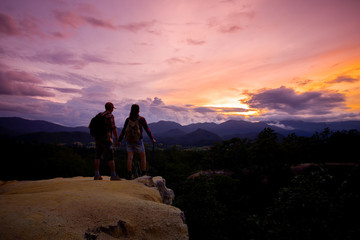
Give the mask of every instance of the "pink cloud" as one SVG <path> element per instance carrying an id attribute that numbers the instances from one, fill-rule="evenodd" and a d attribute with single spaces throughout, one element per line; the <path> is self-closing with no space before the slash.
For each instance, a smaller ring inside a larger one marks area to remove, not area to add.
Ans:
<path id="1" fill-rule="evenodd" d="M 24 82 L 37 84 L 42 82 L 41 80 L 25 72 L 9 71 L 5 71 L 7 72 L 2 72 L 2 77 L 12 81 L 20 82 Z"/>
<path id="2" fill-rule="evenodd" d="M 140 65 L 143 63 L 131 62 L 117 62 L 111 61 L 102 56 L 93 54 L 76 54 L 66 50 L 61 51 L 51 52 L 41 52 L 27 58 L 32 61 L 43 62 L 53 64 L 62 65 L 66 65 L 71 66 L 76 69 L 81 69 L 88 65 L 88 64 L 95 63 L 105 64 L 109 65 L 114 64 L 132 66 Z"/>
<path id="3" fill-rule="evenodd" d="M 213 17 L 208 20 L 208 27 L 212 28 L 221 33 L 234 33 L 243 30 L 244 28 L 243 26 L 250 20 L 254 18 L 255 14 L 253 11 L 247 11 L 241 12 L 243 11 L 239 12 L 234 12 L 229 14 L 221 19 L 217 18 L 218 17 Z"/>
<path id="4" fill-rule="evenodd" d="M 24 19 L 18 20 L 11 16 L 0 12 L 0 35 L 1 33 L 8 36 L 25 36 L 30 37 L 34 35 L 40 37 L 44 37 L 45 35 L 39 28 L 37 23 L 37 19 L 33 17 L 27 16 Z"/>
<path id="5" fill-rule="evenodd" d="M 101 19 L 89 16 L 84 16 L 78 15 L 78 14 L 71 11 L 66 11 L 54 10 L 53 12 L 55 17 L 64 27 L 69 26 L 74 28 L 78 28 L 82 25 L 88 24 L 94 27 L 108 28 L 109 29 L 116 30 L 116 27 L 109 21 L 101 20 Z"/>
<path id="6" fill-rule="evenodd" d="M 29 58 L 30 60 L 34 61 L 45 62 L 53 64 L 66 65 L 73 65 L 77 66 L 85 64 L 82 60 L 78 59 L 76 55 L 70 52 L 66 51 L 57 51 L 59 52 L 47 53 L 38 53 L 35 55 Z"/>
<path id="7" fill-rule="evenodd" d="M 169 64 L 180 64 L 178 63 L 182 64 L 186 63 L 186 59 L 183 58 L 173 57 L 168 59 L 165 61 Z"/>
<path id="8" fill-rule="evenodd" d="M 54 10 L 53 12 L 55 16 L 56 19 L 61 22 L 64 27 L 69 26 L 74 27 L 72 28 L 77 28 L 81 25 L 85 23 L 85 20 L 80 16 L 70 11 L 66 11 Z"/>
<path id="9" fill-rule="evenodd" d="M 201 40 L 197 40 L 189 38 L 187 39 L 186 40 L 187 44 L 190 45 L 202 45 L 206 43 L 205 41 Z"/>
<path id="10" fill-rule="evenodd" d="M 26 16 L 25 18 L 20 21 L 19 22 L 20 25 L 25 35 L 26 36 L 30 37 L 34 35 L 39 37 L 44 38 L 45 37 L 45 33 L 39 28 L 38 23 L 39 22 L 37 18 L 30 16 Z"/>
<path id="11" fill-rule="evenodd" d="M 37 85 L 43 82 L 42 81 L 30 74 L 25 72 L 9 71 L 0 71 L 0 94 L 3 95 L 31 96 L 40 96 L 45 97 L 54 96 L 54 94 L 46 90 L 42 87 Z"/>
<path id="12" fill-rule="evenodd" d="M 51 87 L 47 87 L 47 88 L 56 90 L 62 93 L 68 93 L 72 94 L 74 93 L 81 94 L 82 92 L 82 90 L 73 88 L 59 88 Z"/>
<path id="13" fill-rule="evenodd" d="M 219 32 L 224 33 L 231 33 L 236 32 L 242 30 L 242 27 L 237 25 L 229 25 L 225 26 L 220 26 L 218 29 Z"/>
<path id="14" fill-rule="evenodd" d="M 145 31 L 154 33 L 155 31 L 151 30 L 155 23 L 155 21 L 136 22 L 125 24 L 115 26 L 110 20 L 104 20 L 91 16 L 83 16 L 78 14 L 71 11 L 66 11 L 54 10 L 53 12 L 55 17 L 64 27 L 69 26 L 74 28 L 78 28 L 83 25 L 89 25 L 95 27 L 105 28 L 113 30 L 124 30 L 132 32 Z"/>
<path id="15" fill-rule="evenodd" d="M 176 64 L 187 64 L 191 63 L 192 64 L 196 64 L 200 62 L 198 61 L 193 61 L 193 58 L 191 57 L 173 57 L 166 59 L 165 62 L 171 65 Z"/>
<path id="16" fill-rule="evenodd" d="M 106 28 L 114 30 L 116 30 L 116 28 L 111 22 L 107 21 L 103 21 L 103 20 L 92 17 L 83 17 L 86 21 L 86 22 L 95 27 L 99 27 Z"/>
<path id="17" fill-rule="evenodd" d="M 124 30 L 131 31 L 131 32 L 146 31 L 151 33 L 158 34 L 156 31 L 150 29 L 155 25 L 155 21 L 148 21 L 146 22 L 135 22 L 122 25 L 119 25 L 118 28 Z"/>
<path id="18" fill-rule="evenodd" d="M 15 19 L 11 16 L 0 12 L 0 33 L 11 36 L 16 35 L 20 35 L 21 33 L 21 32 L 17 23 Z"/>
<path id="19" fill-rule="evenodd" d="M 58 38 L 65 38 L 68 36 L 64 33 L 58 32 L 53 32 L 52 35 L 53 37 Z"/>

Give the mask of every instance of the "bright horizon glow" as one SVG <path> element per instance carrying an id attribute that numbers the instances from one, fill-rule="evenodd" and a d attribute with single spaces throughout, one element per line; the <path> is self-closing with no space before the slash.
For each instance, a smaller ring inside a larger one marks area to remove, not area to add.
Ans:
<path id="1" fill-rule="evenodd" d="M 32 0 L 1 0 L 0 8 L 0 117 L 13 116 L 57 122 L 69 126 L 86 126 L 93 115 L 103 110 L 105 102 L 112 101 L 117 108 L 114 112 L 117 125 L 121 126 L 128 115 L 131 104 L 138 103 L 144 117 L 150 122 L 164 120 L 187 124 L 199 122 L 222 122 L 232 119 L 241 119 L 249 121 L 278 121 L 286 119 L 295 119 L 315 121 L 335 121 L 360 120 L 360 14 L 360 0 L 307 0 L 299 1 L 277 0 L 225 0 L 189 1 L 103 0 L 54 1 Z"/>

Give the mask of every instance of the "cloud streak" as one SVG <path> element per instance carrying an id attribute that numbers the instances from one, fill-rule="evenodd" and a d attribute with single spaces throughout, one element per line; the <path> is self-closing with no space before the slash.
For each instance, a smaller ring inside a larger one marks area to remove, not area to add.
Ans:
<path id="1" fill-rule="evenodd" d="M 78 28 L 84 25 L 89 25 L 93 27 L 103 28 L 116 31 L 121 30 L 129 31 L 135 33 L 141 31 L 145 31 L 151 33 L 157 32 L 152 29 L 156 23 L 156 20 L 148 21 L 132 22 L 125 24 L 115 24 L 110 20 L 105 20 L 91 16 L 82 16 L 77 13 L 72 11 L 68 11 L 54 10 L 53 12 L 55 17 L 62 25 L 65 29 L 67 27 Z"/>
<path id="2" fill-rule="evenodd" d="M 86 66 L 93 63 L 97 64 L 114 65 L 122 65 L 133 66 L 140 65 L 143 63 L 131 62 L 125 62 L 121 63 L 112 61 L 105 58 L 99 55 L 91 54 L 77 54 L 73 52 L 66 50 L 58 50 L 54 51 L 46 52 L 45 51 L 37 53 L 35 55 L 27 57 L 30 61 L 34 61 L 52 64 L 58 65 L 62 65 L 71 66 L 75 69 L 82 69 Z"/>
<path id="3" fill-rule="evenodd" d="M 330 83 L 335 83 L 333 84 L 342 83 L 354 83 L 359 81 L 360 79 L 359 77 L 355 78 L 348 76 L 341 76 L 337 77 L 337 78 L 327 82 Z"/>
<path id="4" fill-rule="evenodd" d="M 198 40 L 190 38 L 186 39 L 187 44 L 190 45 L 202 45 L 206 43 L 206 41 L 202 40 Z"/>
<path id="5" fill-rule="evenodd" d="M 76 13 L 72 11 L 68 11 L 54 10 L 53 13 L 55 17 L 65 28 L 69 26 L 73 28 L 78 28 L 83 25 L 90 25 L 94 27 L 106 28 L 107 29 L 114 30 L 119 29 L 109 20 L 104 20 L 90 16 L 81 16 Z"/>
<path id="6" fill-rule="evenodd" d="M 264 90 L 257 93 L 248 94 L 250 99 L 243 101 L 252 108 L 259 109 L 265 109 L 283 114 L 285 113 L 289 115 L 322 115 L 329 114 L 339 109 L 344 109 L 345 98 L 344 94 L 322 91 L 312 91 L 301 93 L 296 93 L 293 89 L 285 87 L 280 87 L 280 88 Z"/>
<path id="7" fill-rule="evenodd" d="M 0 95 L 8 95 L 25 96 L 29 96 L 50 97 L 55 96 L 53 93 L 38 85 L 42 83 L 41 80 L 28 73 L 24 72 L 12 71 L 0 71 Z"/>

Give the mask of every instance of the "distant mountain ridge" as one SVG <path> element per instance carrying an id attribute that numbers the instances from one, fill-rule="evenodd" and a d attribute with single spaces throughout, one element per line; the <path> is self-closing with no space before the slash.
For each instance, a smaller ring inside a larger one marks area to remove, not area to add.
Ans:
<path id="1" fill-rule="evenodd" d="M 360 131 L 360 121 L 328 122 L 309 122 L 290 120 L 275 122 L 251 122 L 240 120 L 230 120 L 219 124 L 215 123 L 197 123 L 184 126 L 178 123 L 170 121 L 161 121 L 154 123 L 150 123 L 149 126 L 156 140 L 161 143 L 198 146 L 211 145 L 216 142 L 233 138 L 234 137 L 240 137 L 255 138 L 259 132 L 266 128 L 271 128 L 276 132 L 284 136 L 294 133 L 300 136 L 312 136 L 316 131 L 320 132 L 327 128 L 334 131 L 355 129 Z M 41 120 L 31 120 L 15 117 L 0 117 L 0 134 L 14 137 L 25 140 L 30 140 L 35 139 L 44 142 L 82 142 L 86 144 L 92 142 L 93 138 L 89 134 L 89 129 L 86 127 L 68 127 L 53 123 Z M 146 133 L 144 133 L 145 141 L 147 138 Z"/>
<path id="2" fill-rule="evenodd" d="M 7 130 L 12 132 L 12 135 L 18 135 L 39 132 L 74 132 L 78 131 L 83 132 L 88 132 L 88 128 L 86 127 L 68 127 L 42 120 L 29 120 L 17 117 L 0 117 L 0 128 L 7 129 Z"/>

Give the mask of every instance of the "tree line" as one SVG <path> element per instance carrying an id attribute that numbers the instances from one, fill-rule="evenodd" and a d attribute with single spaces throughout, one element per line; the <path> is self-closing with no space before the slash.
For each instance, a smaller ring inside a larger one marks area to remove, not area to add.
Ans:
<path id="1" fill-rule="evenodd" d="M 310 138 L 292 134 L 285 137 L 280 136 L 269 127 L 258 133 L 256 140 L 235 138 L 214 144 L 209 150 L 191 149 L 182 149 L 177 146 L 166 148 L 156 147 L 153 154 L 151 146 L 147 146 L 148 169 L 151 169 L 152 158 L 154 157 L 154 175 L 161 175 L 166 179 L 168 187 L 173 189 L 176 195 L 174 205 L 184 211 L 189 229 L 190 239 L 315 239 L 322 237 L 329 239 L 358 239 L 360 235 L 359 206 L 360 194 L 359 189 L 360 177 L 358 164 L 360 160 L 358 149 L 360 145 L 360 133 L 356 130 L 334 132 L 327 128 L 320 132 L 315 132 Z M 32 180 L 58 177 L 93 176 L 93 162 L 95 149 L 78 146 L 65 146 L 54 144 L 44 144 L 33 142 L 16 141 L 4 137 L 0 139 L 3 150 L 1 161 L 1 180 Z M 122 178 L 126 176 L 126 150 L 122 148 L 115 151 L 116 170 Z M 198 177 L 188 178 L 193 174 L 204 170 L 223 170 L 231 174 L 225 175 L 201 175 Z M 291 167 L 302 163 L 312 163 L 311 167 L 298 174 L 293 171 Z M 106 163 L 102 163 L 100 171 L 105 175 L 109 174 Z M 352 165 L 337 165 L 329 169 L 327 163 L 352 163 Z M 134 168 L 139 167 L 139 159 L 133 159 Z"/>

